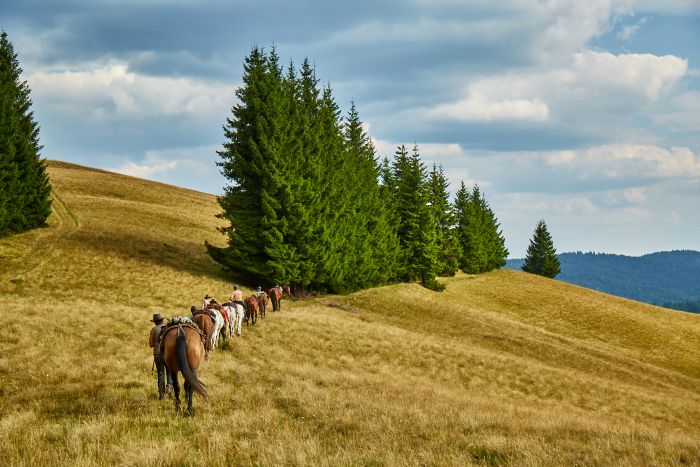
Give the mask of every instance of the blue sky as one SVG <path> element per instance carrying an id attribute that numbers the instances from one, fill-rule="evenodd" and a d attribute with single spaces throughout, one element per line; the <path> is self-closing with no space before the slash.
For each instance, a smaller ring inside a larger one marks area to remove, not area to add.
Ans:
<path id="1" fill-rule="evenodd" d="M 460 182 L 479 184 L 500 221 L 512 257 L 522 257 L 538 219 L 545 219 L 559 252 L 577 250 L 637 255 L 660 250 L 700 248 L 700 4 L 695 0 L 644 1 L 624 0 L 559 1 L 549 0 L 418 0 L 375 2 L 343 2 L 104 0 L 43 1 L 26 0 L 1 2 L 0 23 L 14 45 L 30 87 L 46 158 L 75 162 L 217 194 L 227 182 L 216 169 L 216 150 L 224 142 L 222 126 L 230 112 L 242 74 L 242 62 L 253 44 L 269 48 L 274 43 L 282 60 L 299 63 L 307 56 L 315 63 L 319 79 L 332 85 L 337 102 L 346 113 L 353 99 L 381 156 L 392 156 L 398 144 L 418 144 L 425 163 L 442 162 L 455 192 Z"/>

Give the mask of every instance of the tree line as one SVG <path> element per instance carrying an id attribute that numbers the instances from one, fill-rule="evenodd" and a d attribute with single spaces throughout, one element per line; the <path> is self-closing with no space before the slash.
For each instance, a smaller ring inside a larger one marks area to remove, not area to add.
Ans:
<path id="1" fill-rule="evenodd" d="M 16 52 L 4 31 L 0 35 L 0 236 L 18 233 L 44 225 L 51 211 L 50 186 L 44 163 L 39 154 L 42 147 L 39 143 L 39 128 L 31 110 L 30 90 L 26 82 L 19 79 L 22 71 Z"/>
<path id="2" fill-rule="evenodd" d="M 419 281 L 427 287 L 440 289 L 436 276 L 451 276 L 460 268 L 469 273 L 481 273 L 503 266 L 508 253 L 497 219 L 478 186 L 468 188 L 462 183 L 451 203 L 448 182 L 441 166 L 435 165 L 429 170 L 421 160 L 419 147 L 415 145 L 410 151 L 403 145 L 398 147 L 392 160 L 379 158 L 353 103 L 347 115 L 343 117 L 328 85 L 320 86 L 315 70 L 307 58 L 298 69 L 293 63 L 283 67 L 274 48 L 268 52 L 254 46 L 244 62 L 243 84 L 236 91 L 237 100 L 224 126 L 225 140 L 218 164 L 229 182 L 219 200 L 223 212 L 219 215 L 230 224 L 221 230 L 228 235 L 228 246 L 223 248 L 207 245 L 210 256 L 235 273 L 254 282 L 272 281 L 291 284 L 298 290 L 345 292 L 398 281 Z"/>

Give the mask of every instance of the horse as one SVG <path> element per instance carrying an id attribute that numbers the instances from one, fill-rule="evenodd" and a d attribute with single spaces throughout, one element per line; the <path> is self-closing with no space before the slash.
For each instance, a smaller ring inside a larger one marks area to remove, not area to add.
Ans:
<path id="1" fill-rule="evenodd" d="M 291 298 L 291 290 L 289 286 L 283 286 L 282 288 L 282 292 L 283 296 L 286 296 Z"/>
<path id="2" fill-rule="evenodd" d="M 265 292 L 261 292 L 257 297 L 259 310 L 260 310 L 260 314 L 262 318 L 265 318 L 266 312 L 266 307 L 268 303 L 269 300 L 267 295 Z"/>
<path id="3" fill-rule="evenodd" d="M 188 406 L 187 410 L 189 415 L 194 415 L 194 409 L 192 405 L 192 398 L 195 391 L 206 399 L 208 395 L 204 383 L 197 377 L 197 371 L 206 352 L 199 332 L 191 326 L 180 325 L 167 330 L 162 339 L 163 351 L 163 358 L 168 371 L 172 375 L 176 412 L 180 412 L 180 387 L 178 379 L 178 371 L 183 374 L 185 394 Z"/>
<path id="4" fill-rule="evenodd" d="M 211 305 L 207 310 L 211 311 L 215 315 L 214 324 L 214 329 L 212 335 L 212 349 L 216 349 L 219 343 L 221 332 L 224 326 L 224 319 L 223 315 L 216 306 L 221 307 L 218 303 L 215 305 Z"/>
<path id="5" fill-rule="evenodd" d="M 223 325 L 220 332 L 220 337 L 227 339 L 232 336 L 230 331 L 231 327 L 230 321 L 231 319 L 230 314 L 228 309 L 221 304 L 217 309 L 223 318 Z"/>
<path id="6" fill-rule="evenodd" d="M 239 337 L 241 334 L 241 325 L 243 318 L 244 320 L 245 313 L 244 309 L 242 305 L 231 302 L 227 302 L 223 304 L 224 309 L 227 309 L 229 313 L 229 334 L 232 338 L 235 330 Z"/>
<path id="7" fill-rule="evenodd" d="M 206 341 L 205 354 L 205 358 L 208 358 L 209 351 L 213 349 L 212 344 L 212 339 L 214 332 L 214 322 L 208 314 L 204 313 L 198 313 L 191 319 L 202 331 L 205 335 Z"/>
<path id="8" fill-rule="evenodd" d="M 274 288 L 269 289 L 268 293 L 273 307 L 273 312 L 282 310 L 281 309 L 281 302 L 282 294 L 280 290 L 276 287 L 272 287 Z"/>
<path id="9" fill-rule="evenodd" d="M 246 315 L 245 318 L 247 327 L 248 325 L 249 319 L 252 320 L 252 323 L 254 326 L 257 320 L 258 310 L 258 301 L 256 296 L 252 295 L 244 300 L 245 307 L 246 311 Z"/>

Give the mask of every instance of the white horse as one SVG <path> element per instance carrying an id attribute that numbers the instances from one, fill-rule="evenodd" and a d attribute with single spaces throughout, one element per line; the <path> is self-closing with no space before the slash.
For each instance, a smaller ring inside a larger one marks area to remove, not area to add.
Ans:
<path id="1" fill-rule="evenodd" d="M 213 312 L 215 316 L 214 323 L 214 328 L 211 339 L 212 345 L 212 350 L 218 347 L 221 331 L 224 325 L 224 317 L 219 311 L 214 308 L 208 309 Z"/>
<path id="2" fill-rule="evenodd" d="M 229 334 L 232 338 L 235 329 L 237 335 L 240 336 L 241 334 L 241 324 L 245 314 L 243 306 L 239 304 L 235 304 L 231 303 L 230 305 L 224 305 L 229 313 Z"/>

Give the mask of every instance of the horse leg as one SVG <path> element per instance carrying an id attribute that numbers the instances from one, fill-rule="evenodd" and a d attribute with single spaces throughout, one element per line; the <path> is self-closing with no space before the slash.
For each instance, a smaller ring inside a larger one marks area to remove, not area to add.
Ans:
<path id="1" fill-rule="evenodd" d="M 237 311 L 237 335 L 240 336 L 241 336 L 241 327 L 243 316 L 243 315 L 242 311 L 238 310 Z"/>
<path id="2" fill-rule="evenodd" d="M 185 380 L 184 384 L 186 403 L 187 401 L 187 415 L 192 416 L 194 415 L 194 410 L 192 405 L 193 399 L 193 393 L 194 391 L 190 384 L 186 381 Z"/>
<path id="3" fill-rule="evenodd" d="M 180 412 L 180 387 L 178 377 L 178 373 L 174 372 L 172 376 L 173 378 L 174 399 L 175 403 L 175 408 L 176 412 Z"/>

